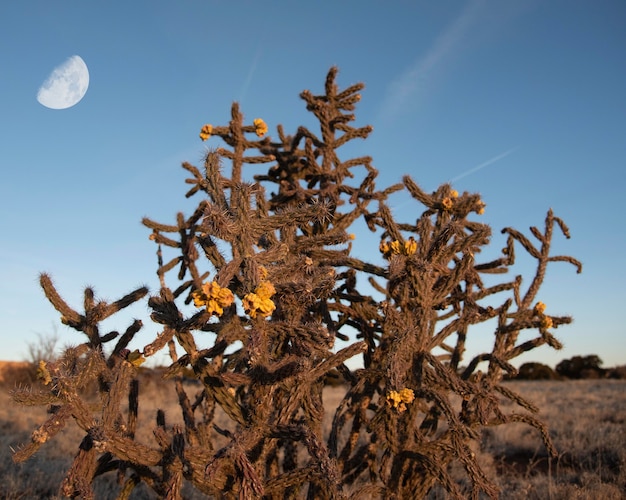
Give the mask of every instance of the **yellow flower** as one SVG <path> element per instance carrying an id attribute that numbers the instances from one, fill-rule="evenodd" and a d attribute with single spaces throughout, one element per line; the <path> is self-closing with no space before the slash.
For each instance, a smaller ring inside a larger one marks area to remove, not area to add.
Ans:
<path id="1" fill-rule="evenodd" d="M 217 282 L 213 281 L 214 282 L 202 284 L 202 290 L 196 290 L 191 294 L 194 301 L 194 306 L 199 307 L 206 306 L 207 311 L 211 314 L 215 314 L 219 316 L 223 315 L 223 308 L 231 305 L 234 300 L 234 294 L 227 288 L 220 287 Z"/>
<path id="2" fill-rule="evenodd" d="M 391 249 L 395 254 L 399 254 L 401 253 L 400 248 L 400 243 L 397 239 L 390 243 Z"/>
<path id="3" fill-rule="evenodd" d="M 484 214 L 486 204 L 480 200 L 478 203 L 478 209 L 476 210 L 477 214 L 481 215 Z"/>
<path id="4" fill-rule="evenodd" d="M 542 315 L 544 312 L 546 308 L 546 305 L 542 302 L 537 302 L 534 307 L 534 313 L 538 315 Z"/>
<path id="5" fill-rule="evenodd" d="M 350 233 L 348 236 L 350 240 L 355 240 L 356 236 L 354 233 Z"/>
<path id="6" fill-rule="evenodd" d="M 451 197 L 453 198 L 457 198 L 459 194 L 457 190 L 452 190 L 450 194 Z"/>
<path id="7" fill-rule="evenodd" d="M 261 137 L 267 133 L 268 129 L 267 125 L 266 124 L 262 119 L 258 118 L 253 121 L 253 123 L 255 128 L 255 132 L 258 137 Z"/>
<path id="8" fill-rule="evenodd" d="M 400 412 L 406 411 L 406 405 L 412 403 L 415 398 L 413 389 L 404 388 L 399 391 L 400 392 L 392 390 L 387 393 L 387 403 Z"/>
<path id="9" fill-rule="evenodd" d="M 442 201 L 443 208 L 446 210 L 450 210 L 452 207 L 453 206 L 453 202 L 451 198 L 449 197 L 445 197 Z"/>
<path id="10" fill-rule="evenodd" d="M 211 136 L 213 129 L 212 125 L 208 124 L 206 124 L 202 127 L 201 131 L 199 135 L 202 140 L 202 141 L 206 141 Z"/>

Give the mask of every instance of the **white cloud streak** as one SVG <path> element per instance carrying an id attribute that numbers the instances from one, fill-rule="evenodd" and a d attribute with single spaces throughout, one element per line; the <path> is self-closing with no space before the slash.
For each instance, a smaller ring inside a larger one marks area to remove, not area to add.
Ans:
<path id="1" fill-rule="evenodd" d="M 242 87 L 240 94 L 239 102 L 242 104 L 246 96 L 249 88 L 251 84 L 253 76 L 255 72 L 260 59 L 261 58 L 262 50 L 260 47 L 256 52 L 255 56 L 253 60 L 245 81 Z"/>
<path id="2" fill-rule="evenodd" d="M 386 93 L 381 111 L 384 118 L 393 119 L 409 106 L 413 105 L 419 92 L 432 72 L 451 56 L 465 37 L 470 26 L 475 20 L 477 12 L 482 4 L 482 0 L 471 0 L 459 16 L 455 18 L 437 38 L 423 57 L 417 59 L 408 69 L 389 84 Z"/>
<path id="3" fill-rule="evenodd" d="M 469 169 L 455 177 L 448 182 L 455 182 L 484 168 L 503 159 L 508 156 L 519 148 L 519 146 L 516 146 L 474 167 Z"/>

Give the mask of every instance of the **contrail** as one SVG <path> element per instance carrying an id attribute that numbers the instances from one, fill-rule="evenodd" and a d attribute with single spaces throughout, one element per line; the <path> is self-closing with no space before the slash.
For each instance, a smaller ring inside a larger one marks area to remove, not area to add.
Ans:
<path id="1" fill-rule="evenodd" d="M 512 153 L 521 146 L 516 146 L 496 156 L 472 168 L 457 176 L 452 179 L 447 181 L 449 183 L 453 183 L 458 180 L 467 176 L 492 164 L 504 158 Z M 415 201 L 411 200 L 392 208 L 392 210 L 397 210 Z"/>
<path id="2" fill-rule="evenodd" d="M 415 102 L 423 89 L 425 82 L 430 78 L 437 67 L 445 64 L 447 59 L 456 52 L 472 25 L 478 17 L 483 4 L 482 0 L 471 0 L 465 8 L 440 34 L 422 57 L 417 59 L 407 70 L 389 83 L 380 111 L 383 119 L 393 119 L 405 111 L 408 105 Z"/>
<path id="3" fill-rule="evenodd" d="M 246 96 L 254 74 L 262 53 L 262 48 L 257 49 L 257 50 L 251 66 L 248 72 L 247 77 L 243 85 L 241 90 L 239 102 L 242 104 Z"/>
<path id="4" fill-rule="evenodd" d="M 450 180 L 449 182 L 455 182 L 490 165 L 506 157 L 512 153 L 520 147 L 516 146 L 517 147 L 512 148 L 507 151 L 496 156 L 468 170 Z"/>

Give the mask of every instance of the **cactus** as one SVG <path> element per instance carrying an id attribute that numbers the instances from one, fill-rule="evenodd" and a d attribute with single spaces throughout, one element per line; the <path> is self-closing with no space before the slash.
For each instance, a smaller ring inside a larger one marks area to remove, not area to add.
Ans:
<path id="1" fill-rule="evenodd" d="M 173 225 L 143 219 L 157 248 L 159 291 L 148 299 L 151 320 L 161 326 L 157 338 L 141 349 L 129 347 L 143 323 L 135 320 L 124 333 L 100 333 L 99 322 L 149 294 L 142 287 L 111 303 L 96 301 L 90 287 L 84 291 L 84 312 L 76 311 L 62 299 L 48 275 L 41 275 L 42 290 L 67 325 L 85 334 L 87 342 L 68 349 L 58 360 L 39 364 L 43 390 L 15 389 L 13 399 L 27 405 L 49 405 L 51 416 L 14 455 L 15 462 L 26 460 L 72 419 L 86 433 L 60 491 L 65 496 L 91 498 L 94 477 L 116 472 L 120 483 L 119 498 L 127 498 L 141 481 L 163 498 L 181 498 L 181 485 L 187 481 L 204 494 L 219 498 L 422 498 L 437 484 L 455 498 L 497 497 L 498 488 L 480 467 L 470 446 L 483 427 L 522 421 L 539 430 L 551 454 L 556 452 L 534 405 L 500 383 L 504 375 L 516 373 L 512 359 L 544 344 L 561 348 L 552 331 L 572 318 L 546 314 L 547 308 L 536 300 L 548 263 L 558 261 L 573 264 L 580 273 L 582 264 L 570 257 L 549 254 L 555 227 L 570 237 L 565 223 L 549 210 L 544 229 L 530 228 L 537 243 L 512 228 L 504 228 L 508 244 L 496 260 L 477 262 L 480 250 L 490 243 L 491 228 L 477 220 L 486 207 L 479 194 L 459 193 L 446 183 L 429 194 L 407 175 L 398 184 L 379 190 L 371 157 L 339 159 L 339 147 L 355 139 L 366 139 L 373 128 L 353 126 L 362 83 L 338 90 L 336 68 L 330 68 L 321 96 L 304 90 L 300 95 L 321 126 L 317 133 L 301 126 L 290 136 L 278 125 L 276 138 L 269 137 L 266 122 L 258 118 L 248 125 L 235 102 L 227 126 L 201 126 L 200 139 L 222 144 L 206 153 L 203 170 L 184 162 L 190 188 L 185 196 L 201 198 L 191 216 L 179 213 Z M 137 375 L 140 363 L 165 349 L 172 359 L 165 376 L 173 382 L 185 425 L 169 425 L 160 410 L 154 423 L 137 421 L 141 393 Z M 339 371 L 348 384 L 328 432 L 324 432 L 322 394 L 326 376 Z M 487 287 L 482 278 L 505 273 L 515 262 L 515 251 L 519 246 L 537 260 L 537 271 L 526 288 L 519 276 Z M 465 361 L 466 339 L 473 327 L 493 319 L 496 323 L 492 350 Z M 380 257 L 369 262 L 355 257 L 351 249 L 360 239 L 349 231 L 360 220 L 379 238 Z M 387 200 L 404 189 L 420 208 L 414 222 L 395 220 Z M 137 426 L 153 426 L 154 441 L 150 446 L 135 439 Z M 452 463 L 460 464 L 468 479 L 463 486 L 449 474 Z M 231 424 L 220 428 L 215 422 L 216 409 L 220 406 Z M 360 355 L 364 367 L 352 371 L 345 361 Z M 182 379 L 191 374 L 199 383 L 193 395 Z M 500 399 L 513 400 L 515 409 L 505 413 Z M 526 329 L 537 334 L 522 343 L 518 335 Z M 227 438 L 225 446 L 215 447 L 217 435 Z M 347 347 L 335 350 L 336 340 L 347 341 Z M 243 172 L 266 170 L 252 177 Z"/>

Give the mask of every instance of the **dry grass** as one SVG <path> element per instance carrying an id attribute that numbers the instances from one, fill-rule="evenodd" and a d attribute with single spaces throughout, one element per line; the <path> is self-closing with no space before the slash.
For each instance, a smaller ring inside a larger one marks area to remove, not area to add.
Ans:
<path id="1" fill-rule="evenodd" d="M 510 387 L 538 404 L 559 452 L 558 458 L 550 461 L 538 432 L 525 424 L 513 424 L 484 430 L 481 450 L 476 450 L 480 463 L 502 489 L 501 498 L 514 499 L 622 499 L 626 494 L 626 380 L 581 380 L 564 381 L 507 382 Z M 10 448 L 29 441 L 32 430 L 46 417 L 44 408 L 18 406 L 11 401 L 6 385 L 0 393 L 0 497 L 9 499 L 30 498 L 55 498 L 65 472 L 69 467 L 84 433 L 73 424 L 61 431 L 62 436 L 42 448 L 39 453 L 25 463 L 17 465 L 11 461 Z M 137 439 L 147 444 L 153 443 L 151 433 L 157 408 L 165 409 L 169 424 L 183 423 L 172 385 L 149 379 L 142 379 L 142 404 L 139 417 L 141 433 Z M 339 387 L 325 389 L 324 402 L 327 410 L 324 422 L 328 433 L 333 412 L 346 389 Z M 113 473 L 96 481 L 96 498 L 114 498 L 117 490 Z M 146 487 L 134 490 L 132 498 L 156 498 Z M 183 498 L 205 498 L 187 487 Z M 446 493 L 436 489 L 430 493 L 430 498 L 447 498 Z M 195 392 L 196 388 L 188 384 L 188 392 Z"/>

